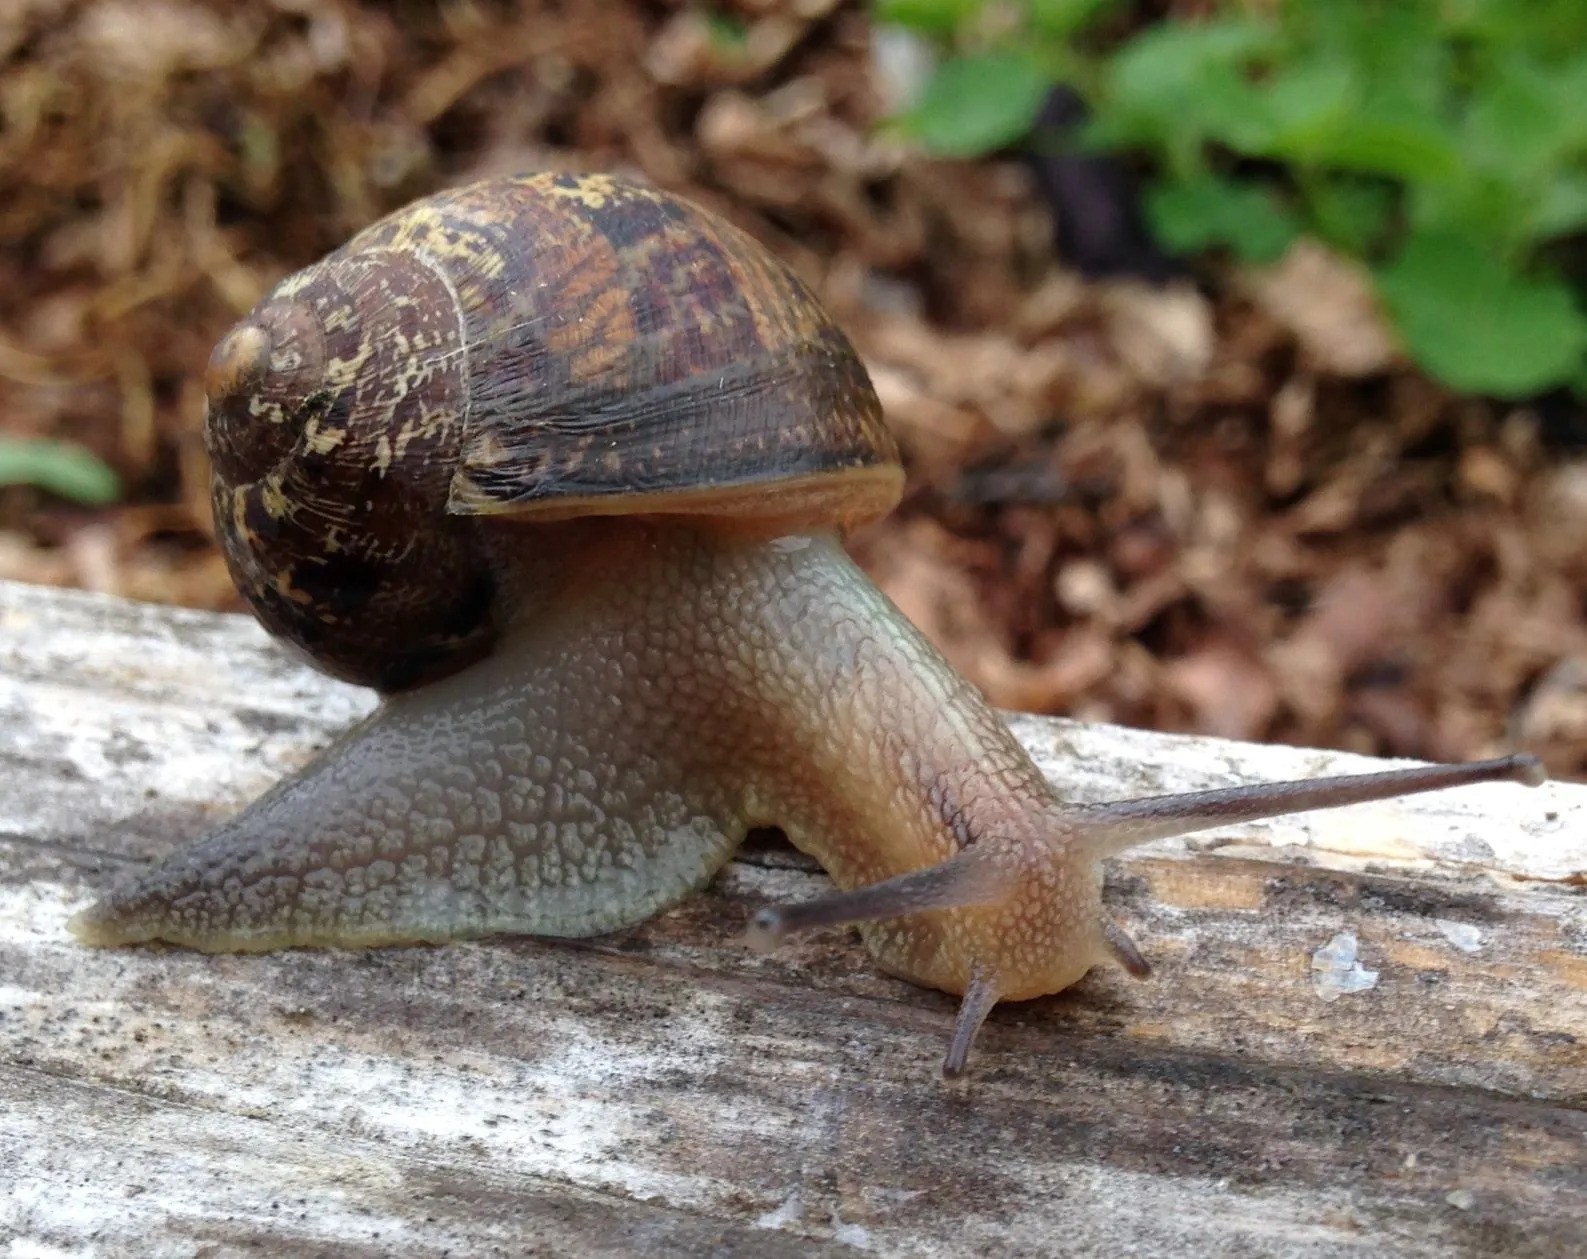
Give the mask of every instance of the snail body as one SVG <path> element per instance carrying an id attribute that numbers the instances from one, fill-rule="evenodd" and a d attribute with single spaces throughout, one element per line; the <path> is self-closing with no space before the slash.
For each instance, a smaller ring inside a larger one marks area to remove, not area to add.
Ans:
<path id="1" fill-rule="evenodd" d="M 536 175 L 449 190 L 399 211 L 280 285 L 215 348 L 206 379 L 216 521 L 234 579 L 263 623 L 335 677 L 376 688 L 382 703 L 370 717 L 194 847 L 138 874 L 72 919 L 75 935 L 96 946 L 161 940 L 210 952 L 434 942 L 501 933 L 572 937 L 617 931 L 671 906 L 708 881 L 753 827 L 778 827 L 820 862 L 839 890 L 803 905 L 766 907 L 750 928 L 762 946 L 807 926 L 853 922 L 884 970 L 964 998 L 944 1069 L 956 1075 L 993 1004 L 1059 992 L 1100 962 L 1147 974 L 1139 949 L 1102 914 L 1099 860 L 1127 845 L 1220 823 L 1495 778 L 1537 779 L 1529 757 L 1089 806 L 1063 802 L 1001 720 L 846 556 L 843 533 L 892 509 L 903 485 L 898 453 L 860 359 L 808 290 L 748 237 L 681 199 L 607 176 Z"/>

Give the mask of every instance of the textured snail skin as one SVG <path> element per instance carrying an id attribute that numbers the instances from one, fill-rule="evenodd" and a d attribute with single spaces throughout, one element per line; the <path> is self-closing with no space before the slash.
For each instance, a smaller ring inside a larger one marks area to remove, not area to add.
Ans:
<path id="1" fill-rule="evenodd" d="M 73 931 L 95 945 L 160 939 L 208 951 L 435 941 L 500 932 L 582 937 L 638 923 L 703 885 L 755 825 L 779 825 L 848 889 L 947 858 L 981 840 L 1023 875 L 1019 896 L 1000 904 L 866 926 L 869 946 L 891 972 L 960 993 L 990 938 L 1003 962 L 999 989 L 1012 998 L 1057 990 L 1107 954 L 1094 871 L 1066 854 L 1049 787 L 1004 724 L 861 573 L 828 533 L 761 541 L 675 528 L 567 526 L 557 548 L 574 557 L 552 612 L 509 629 L 498 652 L 449 679 L 390 698 L 372 718 L 197 847 L 146 874 L 74 920 Z"/>

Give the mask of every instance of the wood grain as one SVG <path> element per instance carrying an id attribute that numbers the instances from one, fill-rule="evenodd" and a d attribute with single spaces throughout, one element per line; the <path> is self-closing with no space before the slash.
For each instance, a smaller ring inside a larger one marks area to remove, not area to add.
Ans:
<path id="1" fill-rule="evenodd" d="M 251 622 L 0 584 L 0 1235 L 18 1255 L 414 1254 L 969 1254 L 1556 1255 L 1587 1250 L 1587 787 L 1479 787 L 1155 844 L 1110 865 L 1108 904 L 1157 968 L 1145 984 L 1099 971 L 1062 996 L 996 1010 L 962 1085 L 937 1079 L 950 1001 L 877 974 L 847 932 L 822 933 L 760 958 L 739 940 L 751 912 L 770 898 L 814 893 L 822 877 L 790 849 L 757 842 L 704 894 L 632 933 L 574 944 L 512 939 L 443 947 L 210 958 L 174 950 L 86 951 L 65 934 L 64 918 L 119 868 L 192 839 L 369 708 L 369 698 L 290 663 Z M 1019 718 L 1014 727 L 1053 777 L 1082 799 L 1364 767 L 1361 759 Z M 1313 984 L 1312 954 L 1349 932 L 1375 985 L 1325 1001 Z"/>

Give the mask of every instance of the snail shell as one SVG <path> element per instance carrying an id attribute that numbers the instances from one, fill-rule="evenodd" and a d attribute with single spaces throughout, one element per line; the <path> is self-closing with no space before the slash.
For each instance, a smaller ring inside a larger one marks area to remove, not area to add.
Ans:
<path id="1" fill-rule="evenodd" d="M 322 260 L 281 282 L 216 348 L 205 376 L 215 512 L 231 576 L 267 629 L 299 646 L 327 673 L 389 693 L 458 670 L 489 650 L 503 618 L 493 547 L 538 545 L 523 523 L 584 515 L 689 514 L 781 530 L 827 522 L 847 528 L 890 511 L 903 483 L 897 450 L 861 361 L 802 281 L 747 236 L 684 200 L 607 175 L 545 174 L 481 182 L 426 198 L 374 224 Z"/>

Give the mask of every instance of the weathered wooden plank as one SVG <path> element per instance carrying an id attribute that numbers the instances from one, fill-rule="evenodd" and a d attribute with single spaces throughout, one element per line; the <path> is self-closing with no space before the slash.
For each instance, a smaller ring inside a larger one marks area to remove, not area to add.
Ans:
<path id="1" fill-rule="evenodd" d="M 935 1079 L 951 1002 L 877 974 L 846 932 L 819 934 L 761 958 L 739 942 L 748 915 L 768 898 L 811 893 L 820 879 L 798 855 L 765 846 L 736 861 L 708 893 L 632 933 L 578 944 L 512 940 L 374 952 L 207 957 L 169 950 L 84 951 L 64 933 L 64 919 L 118 866 L 184 843 L 307 755 L 370 702 L 287 661 L 250 622 L 0 584 L 0 1237 L 69 1253 L 187 1255 L 267 1243 L 305 1253 L 780 1253 L 809 1246 L 893 1254 L 1012 1253 L 1559 1254 L 1587 1243 L 1587 788 L 1482 787 L 1158 844 L 1113 864 L 1108 901 L 1158 967 L 1146 985 L 1100 972 L 1063 996 L 994 1012 L 964 1088 Z M 1021 719 L 1015 727 L 1054 777 L 1084 798 L 1361 767 L 1359 759 Z M 1311 956 L 1340 933 L 1353 933 L 1375 985 L 1325 1001 L 1315 987 Z"/>
<path id="2" fill-rule="evenodd" d="M 463 1165 L 394 1152 L 376 1139 L 325 1135 L 306 1126 L 154 1100 L 135 1091 L 76 1083 L 47 1074 L 18 1071 L 0 1075 L 0 1162 L 23 1170 L 8 1188 L 9 1238 L 74 1252 L 79 1246 L 103 1254 L 224 1253 L 245 1237 L 269 1238 L 269 1253 L 311 1254 L 333 1240 L 336 1255 L 415 1256 L 473 1254 L 630 1256 L 647 1253 L 726 1254 L 758 1257 L 845 1253 L 842 1244 L 801 1243 L 778 1232 L 534 1179 L 472 1159 Z"/>

